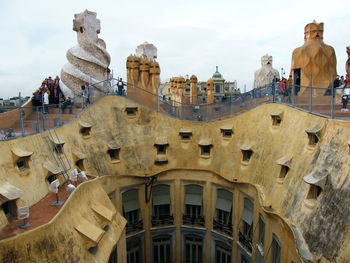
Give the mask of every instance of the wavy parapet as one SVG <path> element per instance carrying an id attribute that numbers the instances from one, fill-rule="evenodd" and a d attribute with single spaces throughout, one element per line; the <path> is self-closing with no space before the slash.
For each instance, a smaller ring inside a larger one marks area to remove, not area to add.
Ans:
<path id="1" fill-rule="evenodd" d="M 62 90 L 65 96 L 73 96 L 81 94 L 81 86 L 97 83 L 106 79 L 109 78 L 110 68 L 109 70 L 110 56 L 106 49 L 106 43 L 97 37 L 100 32 L 100 21 L 96 17 L 96 13 L 85 10 L 84 12 L 74 15 L 75 19 L 73 21 L 73 30 L 77 32 L 78 45 L 69 49 L 67 52 L 67 57 L 68 63 L 64 65 L 61 71 Z M 94 91 L 94 96 L 98 96 L 108 91 L 108 87 L 104 84 L 96 84 Z"/>

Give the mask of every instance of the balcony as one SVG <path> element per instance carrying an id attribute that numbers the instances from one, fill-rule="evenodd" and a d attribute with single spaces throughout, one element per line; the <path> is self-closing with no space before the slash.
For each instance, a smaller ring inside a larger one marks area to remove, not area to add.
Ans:
<path id="1" fill-rule="evenodd" d="M 232 236 L 233 229 L 231 223 L 224 223 L 220 221 L 214 219 L 213 222 L 213 229 L 217 231 L 221 232 L 227 235 Z"/>
<path id="2" fill-rule="evenodd" d="M 174 221 L 173 215 L 162 215 L 160 216 L 152 216 L 152 227 L 160 227 L 164 226 L 173 225 L 173 221 Z"/>
<path id="3" fill-rule="evenodd" d="M 183 218 L 183 224 L 186 225 L 199 226 L 204 227 L 205 223 L 205 220 L 203 216 L 195 216 L 185 215 L 184 213 Z"/>
<path id="4" fill-rule="evenodd" d="M 246 235 L 240 231 L 239 232 L 239 241 L 241 245 L 245 248 L 251 253 L 252 251 L 252 241 L 251 237 L 250 237 Z"/>
<path id="5" fill-rule="evenodd" d="M 133 223 L 127 223 L 126 228 L 126 233 L 127 235 L 131 233 L 138 232 L 142 230 L 143 230 L 143 221 L 141 220 L 139 220 Z"/>

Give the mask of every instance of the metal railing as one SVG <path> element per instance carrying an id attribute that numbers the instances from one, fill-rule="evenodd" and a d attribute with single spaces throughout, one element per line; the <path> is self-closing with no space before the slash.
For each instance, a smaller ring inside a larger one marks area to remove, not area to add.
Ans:
<path id="1" fill-rule="evenodd" d="M 138 232 L 143 230 L 143 222 L 142 220 L 138 220 L 138 221 L 131 223 L 128 222 L 126 225 L 126 234 L 128 234 Z"/>
<path id="2" fill-rule="evenodd" d="M 226 222 L 228 223 L 223 222 L 220 220 L 213 219 L 213 229 L 220 232 L 224 233 L 230 236 L 232 236 L 233 231 L 232 224 L 231 222 Z"/>
<path id="3" fill-rule="evenodd" d="M 174 221 L 173 215 L 160 215 L 158 216 L 152 216 L 152 227 L 158 227 L 162 226 L 173 225 L 173 221 Z"/>
<path id="4" fill-rule="evenodd" d="M 200 215 L 196 216 L 183 214 L 183 224 L 186 225 L 199 226 L 204 227 L 205 225 L 205 221 L 204 217 Z"/>
<path id="5" fill-rule="evenodd" d="M 64 102 L 56 105 L 51 104 L 47 106 L 47 112 L 43 106 L 17 107 L 0 107 L 0 112 L 5 112 L 0 114 L 0 140 L 6 140 L 37 133 L 50 129 L 58 127 L 72 120 L 84 109 L 102 97 L 107 96 L 123 96 L 132 101 L 154 110 L 178 119 L 197 122 L 212 122 L 238 115 L 259 105 L 267 103 L 278 103 L 285 104 L 311 113 L 330 118 L 337 118 L 346 120 L 350 120 L 350 113 L 342 109 L 342 93 L 349 94 L 345 91 L 350 88 L 322 88 L 293 85 L 288 87 L 284 92 L 275 81 L 269 85 L 255 89 L 245 93 L 237 94 L 228 97 L 224 100 L 211 104 L 194 104 L 182 103 L 159 96 L 129 83 L 124 82 L 125 87 L 122 92 L 118 91 L 116 79 L 110 79 L 88 86 L 89 92 L 88 97 L 82 95 L 76 96 L 71 103 Z M 105 92 L 101 93 L 100 86 L 104 87 Z M 99 88 L 99 92 L 95 92 L 95 87 Z"/>

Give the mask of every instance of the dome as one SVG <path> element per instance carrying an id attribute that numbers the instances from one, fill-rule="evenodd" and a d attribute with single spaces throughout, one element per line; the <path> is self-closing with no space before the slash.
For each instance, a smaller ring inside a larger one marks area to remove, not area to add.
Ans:
<path id="1" fill-rule="evenodd" d="M 218 66 L 216 66 L 216 72 L 214 73 L 212 77 L 215 78 L 222 78 L 222 74 L 218 71 Z"/>

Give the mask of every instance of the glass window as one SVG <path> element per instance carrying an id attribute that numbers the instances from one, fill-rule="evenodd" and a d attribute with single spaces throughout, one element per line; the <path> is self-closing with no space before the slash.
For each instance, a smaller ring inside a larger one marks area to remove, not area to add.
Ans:
<path id="1" fill-rule="evenodd" d="M 253 202 L 248 198 L 244 198 L 244 206 L 241 219 L 241 226 L 239 230 L 239 239 L 240 243 L 244 246 L 250 251 L 252 251 L 252 244 L 253 224 L 253 209 L 254 211 Z"/>
<path id="2" fill-rule="evenodd" d="M 127 227 L 126 231 L 127 233 L 142 229 L 142 221 L 140 220 L 139 209 L 138 195 L 138 191 L 137 189 L 133 189 L 127 191 L 122 194 L 123 206 L 123 210 L 124 216 L 127 220 Z"/>
<path id="3" fill-rule="evenodd" d="M 232 220 L 232 215 L 231 217 L 232 209 L 232 193 L 229 191 L 222 189 L 218 189 L 217 192 L 216 212 L 216 220 L 223 224 L 231 224 Z"/>
<path id="4" fill-rule="evenodd" d="M 139 239 L 136 239 L 132 240 L 128 240 L 127 243 L 127 263 L 141 263 L 141 246 L 140 241 Z"/>
<path id="5" fill-rule="evenodd" d="M 259 229 L 258 241 L 258 245 L 260 245 L 262 249 L 264 246 L 265 230 L 265 223 L 262 217 L 260 215 L 258 223 Z"/>
<path id="6" fill-rule="evenodd" d="M 218 263 L 231 263 L 231 247 L 221 242 L 216 242 L 216 246 L 215 251 L 216 249 L 215 256 L 215 262 Z"/>
<path id="7" fill-rule="evenodd" d="M 203 240 L 201 237 L 191 236 L 186 236 L 185 239 L 185 263 L 202 263 L 203 244 Z"/>
<path id="8" fill-rule="evenodd" d="M 202 193 L 203 191 L 201 186 L 197 185 L 186 185 L 185 188 L 185 205 L 184 220 L 184 224 L 198 224 L 204 226 L 204 219 L 202 215 Z"/>
<path id="9" fill-rule="evenodd" d="M 171 261 L 171 241 L 170 236 L 167 236 L 163 237 L 157 237 L 153 238 L 153 263 L 170 263 Z"/>
<path id="10" fill-rule="evenodd" d="M 160 224 L 172 224 L 172 217 L 170 211 L 170 186 L 168 185 L 158 185 L 154 187 L 153 188 L 153 193 L 152 191 L 153 201 L 153 212 L 152 225 L 154 226 Z"/>
<path id="11" fill-rule="evenodd" d="M 221 92 L 220 85 L 221 84 L 215 84 L 215 93 L 220 93 Z"/>
<path id="12" fill-rule="evenodd" d="M 185 204 L 186 208 L 185 211 L 186 215 L 193 217 L 197 217 L 201 215 L 202 205 L 202 187 L 197 185 L 189 185 L 185 186 Z"/>
<path id="13" fill-rule="evenodd" d="M 281 251 L 281 247 L 277 237 L 274 235 L 273 234 L 272 247 L 272 263 L 280 263 Z"/>

